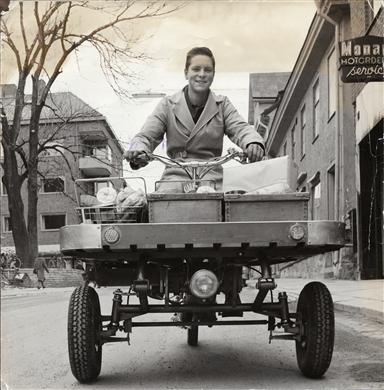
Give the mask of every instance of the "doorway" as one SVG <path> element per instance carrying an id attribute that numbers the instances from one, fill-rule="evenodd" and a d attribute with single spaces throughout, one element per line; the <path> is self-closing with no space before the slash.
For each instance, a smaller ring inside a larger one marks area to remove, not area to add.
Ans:
<path id="1" fill-rule="evenodd" d="M 360 225 L 361 233 L 361 247 L 362 251 L 361 276 L 362 279 L 374 279 L 383 278 L 383 264 L 384 258 L 383 253 L 384 249 L 383 242 L 384 231 L 383 226 L 383 209 L 384 197 L 383 182 L 384 178 L 383 137 L 384 139 L 383 128 L 384 122 L 382 119 L 359 144 L 360 154 L 360 182 L 361 186 L 360 201 L 360 209 L 361 221 Z"/>

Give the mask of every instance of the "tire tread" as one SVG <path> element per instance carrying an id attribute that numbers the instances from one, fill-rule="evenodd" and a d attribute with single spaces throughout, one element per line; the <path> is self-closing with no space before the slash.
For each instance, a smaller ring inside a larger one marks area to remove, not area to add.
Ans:
<path id="1" fill-rule="evenodd" d="M 301 350 L 300 342 L 296 342 L 297 361 L 300 369 L 305 376 L 312 378 L 320 378 L 328 370 L 332 358 L 334 343 L 334 313 L 332 297 L 326 286 L 322 283 L 318 282 L 311 282 L 305 286 L 299 298 L 298 305 L 298 312 L 304 308 L 312 307 L 308 312 L 308 316 L 307 320 L 310 324 L 307 330 L 307 346 L 305 351 Z"/>
<path id="2" fill-rule="evenodd" d="M 95 320 L 100 322 L 100 306 L 98 296 L 94 289 L 88 286 L 80 286 L 74 290 L 71 296 L 68 313 L 68 345 L 69 357 L 72 373 L 80 383 L 88 383 L 93 381 L 98 377 L 101 367 L 101 345 L 99 346 L 100 351 L 95 353 L 94 346 L 95 340 L 92 331 L 96 325 Z M 92 309 L 96 310 L 95 317 L 93 317 Z"/>

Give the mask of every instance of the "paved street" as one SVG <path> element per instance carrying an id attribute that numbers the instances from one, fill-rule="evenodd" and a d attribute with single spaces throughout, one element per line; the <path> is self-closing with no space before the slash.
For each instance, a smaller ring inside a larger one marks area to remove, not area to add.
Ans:
<path id="1" fill-rule="evenodd" d="M 178 328 L 134 328 L 130 347 L 126 343 L 108 344 L 103 347 L 103 364 L 99 380 L 86 389 L 97 389 L 382 389 L 384 385 L 384 365 L 382 324 L 357 316 L 337 313 L 337 326 L 335 350 L 331 366 L 324 379 L 312 380 L 303 377 L 298 370 L 296 363 L 294 343 L 287 341 L 275 341 L 268 345 L 268 334 L 264 326 L 202 328 L 199 337 L 200 342 L 197 348 L 190 348 L 186 342 L 186 331 Z M 38 294 L 2 298 L 1 335 L 1 351 L 2 389 L 52 389 L 85 388 L 78 384 L 71 374 L 67 355 L 66 328 L 67 307 L 71 291 L 56 291 L 52 289 Z M 98 289 L 101 299 L 103 314 L 109 314 L 113 288 Z M 255 289 L 246 288 L 243 293 L 249 297 L 256 293 Z M 170 315 L 157 315 L 157 320 L 168 319 Z"/>

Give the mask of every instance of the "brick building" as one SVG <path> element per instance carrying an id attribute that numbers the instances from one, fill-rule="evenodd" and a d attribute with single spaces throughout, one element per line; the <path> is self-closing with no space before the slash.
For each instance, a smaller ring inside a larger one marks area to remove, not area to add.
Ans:
<path id="1" fill-rule="evenodd" d="M 298 166 L 297 190 L 311 193 L 309 216 L 313 219 L 334 219 L 346 222 L 348 245 L 340 251 L 314 257 L 306 261 L 281 265 L 279 271 L 282 276 L 333 277 L 346 279 L 383 278 L 383 135 L 384 99 L 383 82 L 349 84 L 341 82 L 338 69 L 338 48 L 335 43 L 363 35 L 383 35 L 384 10 L 372 1 L 354 1 L 317 1 L 318 11 L 312 22 L 303 46 L 288 80 L 286 87 L 269 129 L 269 136 L 266 143 L 267 153 L 272 157 L 289 154 Z"/>
<path id="2" fill-rule="evenodd" d="M 66 224 L 78 223 L 78 218 L 75 211 L 76 204 L 75 200 L 74 179 L 91 177 L 122 176 L 122 157 L 123 151 L 112 129 L 104 116 L 70 92 L 51 93 L 41 114 L 39 143 L 50 147 L 39 158 L 39 184 L 40 188 L 38 198 L 38 241 L 40 253 L 59 251 L 59 228 Z M 1 181 L 0 188 L 0 212 L 1 244 L 2 250 L 13 248 L 12 228 L 9 216 L 8 203 L 8 195 Z M 8 118 L 12 118 L 14 100 L 16 85 L 2 85 L 2 95 L 1 100 Z M 23 111 L 22 127 L 20 138 L 26 139 L 28 131 L 29 108 L 27 104 Z M 23 197 L 27 206 L 26 183 L 24 183 Z M 27 103 L 30 96 L 26 96 Z"/>

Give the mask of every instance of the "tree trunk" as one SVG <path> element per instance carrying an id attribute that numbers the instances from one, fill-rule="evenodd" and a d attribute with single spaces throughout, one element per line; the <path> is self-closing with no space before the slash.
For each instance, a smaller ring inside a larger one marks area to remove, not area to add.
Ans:
<path id="1" fill-rule="evenodd" d="M 38 79 L 33 78 L 33 86 L 31 110 L 31 116 L 29 128 L 29 149 L 28 172 L 28 225 L 29 247 L 30 254 L 34 259 L 38 254 L 38 242 L 37 219 L 38 187 L 38 183 L 37 179 L 38 173 L 38 158 L 39 124 L 41 109 L 38 104 Z"/>
<path id="2" fill-rule="evenodd" d="M 8 123 L 2 120 L 4 138 L 2 142 L 4 154 L 4 160 L 3 167 L 4 175 L 2 179 L 7 191 L 8 197 L 8 206 L 12 228 L 12 234 L 15 246 L 16 253 L 22 261 L 23 266 L 29 267 L 34 259 L 30 259 L 29 248 L 28 235 L 24 213 L 24 206 L 21 194 L 21 189 L 23 181 L 18 172 L 16 154 L 8 142 L 5 142 L 10 133 Z"/>

